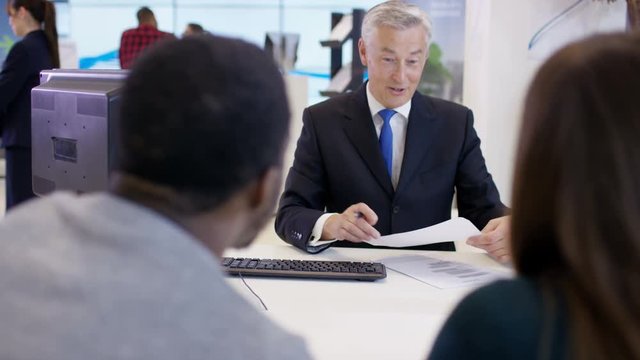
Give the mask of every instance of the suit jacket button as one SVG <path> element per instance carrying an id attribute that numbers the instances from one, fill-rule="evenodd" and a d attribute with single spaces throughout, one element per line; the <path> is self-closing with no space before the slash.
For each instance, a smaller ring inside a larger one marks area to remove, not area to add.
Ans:
<path id="1" fill-rule="evenodd" d="M 394 206 L 392 210 L 393 214 L 398 214 L 400 210 L 399 206 Z"/>

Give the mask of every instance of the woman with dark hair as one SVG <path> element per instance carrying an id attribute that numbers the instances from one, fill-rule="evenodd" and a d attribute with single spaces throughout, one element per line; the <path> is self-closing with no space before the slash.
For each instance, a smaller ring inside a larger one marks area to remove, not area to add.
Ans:
<path id="1" fill-rule="evenodd" d="M 640 35 L 615 34 L 596 36 L 568 46 L 551 57 L 540 69 L 529 91 L 526 101 L 514 179 L 511 248 L 518 277 L 489 285 L 474 292 L 461 302 L 443 327 L 431 354 L 432 359 L 488 358 L 493 359 L 640 359 L 640 107 L 637 100 L 640 81 Z"/>
<path id="2" fill-rule="evenodd" d="M 32 189 L 31 152 L 31 89 L 39 84 L 39 74 L 41 70 L 60 67 L 58 44 L 54 5 L 48 0 L 7 0 L 6 7 L 10 25 L 15 35 L 23 39 L 14 44 L 6 58 L 0 74 L 0 128 L 2 132 L 2 145 L 5 149 L 6 159 L 6 205 L 7 209 L 34 196 Z"/>

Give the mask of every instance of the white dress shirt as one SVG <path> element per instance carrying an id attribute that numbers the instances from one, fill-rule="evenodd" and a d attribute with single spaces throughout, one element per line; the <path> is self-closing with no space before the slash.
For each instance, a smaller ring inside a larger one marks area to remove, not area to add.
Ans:
<path id="1" fill-rule="evenodd" d="M 393 109 L 396 113 L 390 118 L 390 125 L 392 129 L 393 137 L 392 171 L 391 180 L 394 189 L 396 188 L 399 180 L 405 148 L 406 132 L 408 124 L 408 118 L 411 107 L 411 100 L 399 107 Z M 367 81 L 366 89 L 367 99 L 369 107 L 378 138 L 379 138 L 382 126 L 384 121 L 378 113 L 385 108 L 381 103 L 376 100 L 370 90 L 370 85 Z M 313 246 L 320 239 L 325 222 L 333 213 L 326 213 L 319 217 L 314 226 L 308 245 Z"/>

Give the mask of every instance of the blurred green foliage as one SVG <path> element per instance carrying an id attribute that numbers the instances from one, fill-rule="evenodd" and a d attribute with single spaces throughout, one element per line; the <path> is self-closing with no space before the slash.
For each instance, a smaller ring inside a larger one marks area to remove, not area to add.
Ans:
<path id="1" fill-rule="evenodd" d="M 454 80 L 451 73 L 442 62 L 443 56 L 442 48 L 436 43 L 431 43 L 429 53 L 429 58 L 423 72 L 421 80 L 417 89 L 424 94 L 433 95 L 439 95 L 440 91 L 446 82 Z"/>
<path id="2" fill-rule="evenodd" d="M 9 36 L 5 34 L 3 36 L 2 34 L 2 39 L 0 42 L 0 53 L 2 53 L 6 54 L 10 50 L 14 43 L 14 40 Z"/>

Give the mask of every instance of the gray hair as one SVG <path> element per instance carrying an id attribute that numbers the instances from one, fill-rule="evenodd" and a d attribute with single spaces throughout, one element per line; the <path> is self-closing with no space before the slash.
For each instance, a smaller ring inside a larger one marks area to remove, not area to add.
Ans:
<path id="1" fill-rule="evenodd" d="M 370 9 L 366 14 L 363 20 L 362 29 L 362 34 L 365 44 L 368 44 L 371 35 L 374 29 L 383 26 L 387 26 L 399 30 L 405 30 L 417 26 L 422 26 L 425 31 L 427 40 L 427 50 L 428 52 L 432 36 L 432 24 L 426 12 L 416 5 L 407 3 L 403 1 L 391 0 L 377 5 Z"/>

